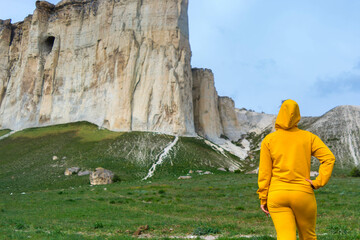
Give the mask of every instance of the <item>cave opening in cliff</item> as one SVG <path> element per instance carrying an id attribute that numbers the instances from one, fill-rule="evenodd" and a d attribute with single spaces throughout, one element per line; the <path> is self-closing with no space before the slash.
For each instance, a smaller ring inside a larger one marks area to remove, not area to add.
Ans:
<path id="1" fill-rule="evenodd" d="M 54 44 L 55 38 L 54 36 L 50 36 L 45 39 L 43 48 L 45 53 L 48 54 L 51 52 Z"/>

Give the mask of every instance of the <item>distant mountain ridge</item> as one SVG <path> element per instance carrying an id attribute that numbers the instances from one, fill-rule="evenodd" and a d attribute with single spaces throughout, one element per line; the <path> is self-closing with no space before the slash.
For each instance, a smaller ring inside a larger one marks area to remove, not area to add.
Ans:
<path id="1" fill-rule="evenodd" d="M 320 137 L 325 144 L 329 147 L 336 157 L 338 166 L 342 168 L 355 166 L 359 166 L 360 162 L 360 106 L 345 105 L 343 106 L 339 106 L 332 109 L 321 116 L 317 117 L 302 117 L 299 123 L 299 128 L 313 133 Z M 255 112 L 242 109 L 243 110 L 237 109 L 238 116 L 240 125 L 244 126 L 248 137 L 251 132 L 258 136 L 268 132 L 274 131 L 274 126 L 276 115 Z M 261 141 L 255 143 L 259 150 L 259 145 Z"/>
<path id="2" fill-rule="evenodd" d="M 332 109 L 320 117 L 306 118 L 299 124 L 304 124 L 305 129 L 312 132 L 320 137 L 334 153 L 337 159 L 341 164 L 342 167 L 354 165 L 358 166 L 360 163 L 360 106 L 345 105 L 343 106 L 339 106 Z"/>

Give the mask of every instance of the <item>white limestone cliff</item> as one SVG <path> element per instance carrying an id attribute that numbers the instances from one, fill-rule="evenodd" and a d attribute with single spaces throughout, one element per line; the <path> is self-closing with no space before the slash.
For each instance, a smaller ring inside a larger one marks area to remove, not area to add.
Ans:
<path id="1" fill-rule="evenodd" d="M 254 111 L 250 111 L 245 109 L 235 109 L 238 121 L 244 134 L 247 133 L 253 132 L 257 134 L 259 134 L 265 130 L 266 129 L 270 128 L 274 128 L 275 125 L 276 115 L 263 113 L 259 113 Z"/>
<path id="2" fill-rule="evenodd" d="M 211 140 L 216 141 L 223 133 L 218 105 L 218 96 L 217 92 L 215 88 L 214 80 L 214 76 L 211 70 L 207 69 L 198 69 L 196 68 L 192 69 L 193 85 L 193 91 L 194 117 L 195 131 L 201 136 Z"/>
<path id="3" fill-rule="evenodd" d="M 235 103 L 234 102 L 231 98 L 227 97 L 219 97 L 218 100 L 219 108 L 221 119 L 221 124 L 223 129 L 224 135 L 228 138 L 233 141 L 237 141 L 241 136 L 244 132 L 241 126 L 236 113 Z"/>
<path id="4" fill-rule="evenodd" d="M 187 0 L 133 0 L 119 1 L 97 0 L 93 1 L 73 0 L 63 0 L 55 6 L 44 1 L 38 1 L 33 15 L 26 18 L 23 22 L 12 24 L 7 20 L 0 23 L 0 127 L 15 130 L 25 128 L 85 120 L 113 130 L 126 131 L 136 130 L 147 131 L 155 131 L 174 134 L 194 135 L 192 92 L 192 78 L 190 62 L 191 55 L 188 34 Z"/>

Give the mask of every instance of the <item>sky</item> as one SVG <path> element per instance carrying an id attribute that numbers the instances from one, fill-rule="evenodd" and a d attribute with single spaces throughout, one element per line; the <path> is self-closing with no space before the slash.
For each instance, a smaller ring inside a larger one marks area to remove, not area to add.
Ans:
<path id="1" fill-rule="evenodd" d="M 234 101 L 237 108 L 244 108 L 266 113 L 277 114 L 281 101 L 289 98 L 298 102 L 302 116 L 319 116 L 338 105 L 360 105 L 360 0 L 304 0 L 300 1 L 278 0 L 189 0 L 189 18 L 190 40 L 192 52 L 192 67 L 212 69 L 215 77 L 215 83 L 219 96 L 230 96 Z M 13 23 L 22 20 L 35 9 L 35 1 L 29 0 L 0 0 L 0 19 L 6 19 L 11 18 Z M 53 0 L 49 2 L 56 3 L 60 1 Z"/>

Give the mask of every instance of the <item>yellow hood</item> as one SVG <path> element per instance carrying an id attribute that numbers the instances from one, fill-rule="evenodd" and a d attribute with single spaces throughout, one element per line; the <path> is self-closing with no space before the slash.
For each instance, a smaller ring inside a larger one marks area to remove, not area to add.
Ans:
<path id="1" fill-rule="evenodd" d="M 300 117 L 300 112 L 298 104 L 294 101 L 290 99 L 283 102 L 279 111 L 275 124 L 275 128 L 278 129 L 282 129 L 287 130 L 297 126 L 297 125 L 300 120 L 301 116 Z"/>

